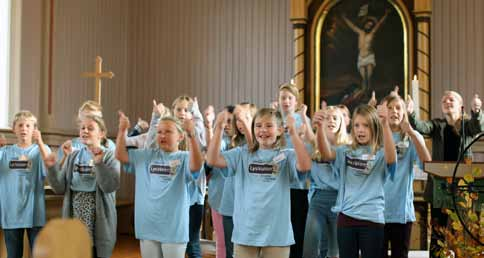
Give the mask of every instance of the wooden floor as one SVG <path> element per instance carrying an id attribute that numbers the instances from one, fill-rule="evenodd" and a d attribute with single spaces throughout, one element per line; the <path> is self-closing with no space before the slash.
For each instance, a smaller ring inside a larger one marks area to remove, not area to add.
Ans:
<path id="1" fill-rule="evenodd" d="M 141 258 L 139 247 L 139 241 L 132 236 L 128 235 L 119 235 L 117 239 L 116 245 L 113 253 L 112 258 Z M 213 243 L 209 242 L 202 242 L 203 258 L 215 258 L 214 252 L 214 248 Z"/>

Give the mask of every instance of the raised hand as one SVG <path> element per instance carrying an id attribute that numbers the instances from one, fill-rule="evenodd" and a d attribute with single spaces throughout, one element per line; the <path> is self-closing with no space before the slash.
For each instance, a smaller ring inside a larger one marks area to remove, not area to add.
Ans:
<path id="1" fill-rule="evenodd" d="M 481 99 L 480 99 L 478 94 L 475 94 L 473 99 L 472 102 L 472 111 L 474 112 L 478 112 L 480 111 L 482 106 L 482 102 Z"/>
<path id="2" fill-rule="evenodd" d="M 303 104 L 301 105 L 300 106 L 299 114 L 301 115 L 301 119 L 302 118 L 306 117 L 308 107 L 307 109 L 307 105 Z"/>
<path id="3" fill-rule="evenodd" d="M 414 111 L 414 103 L 410 95 L 407 95 L 407 100 L 405 102 L 407 110 L 407 112 L 408 114 L 412 114 Z"/>
<path id="4" fill-rule="evenodd" d="M 315 112 L 313 117 L 313 121 L 315 125 L 319 128 L 322 128 L 324 124 L 326 118 L 326 114 L 325 110 L 320 110 L 316 112 Z"/>
<path id="5" fill-rule="evenodd" d="M 61 145 L 61 148 L 63 152 L 64 156 L 66 156 L 73 152 L 72 146 L 72 142 L 73 141 L 69 140 L 65 142 Z"/>
<path id="6" fill-rule="evenodd" d="M 403 133 L 405 133 L 409 135 L 412 135 L 414 133 L 413 129 L 410 124 L 408 120 L 408 115 L 406 114 L 404 114 L 404 118 L 400 124 L 400 127 Z"/>
<path id="7" fill-rule="evenodd" d="M 55 153 L 53 152 L 49 154 L 44 160 L 44 164 L 47 168 L 51 168 L 51 167 L 55 166 L 55 165 L 57 161 L 57 157 Z"/>
<path id="8" fill-rule="evenodd" d="M 394 91 L 391 91 L 389 95 L 394 96 L 399 96 L 399 87 L 400 86 L 396 85 L 393 90 Z"/>
<path id="9" fill-rule="evenodd" d="M 165 113 L 167 109 L 162 103 L 157 103 L 156 100 L 153 100 L 153 112 L 161 116 L 163 116 Z"/>
<path id="10" fill-rule="evenodd" d="M 387 103 L 385 100 L 382 104 L 377 106 L 377 113 L 381 123 L 384 124 L 388 123 L 388 112 Z"/>
<path id="11" fill-rule="evenodd" d="M 94 163 L 97 164 L 101 163 L 104 156 L 104 152 L 102 148 L 98 147 L 94 147 L 90 148 L 90 150 L 91 154 L 92 152 Z"/>
<path id="12" fill-rule="evenodd" d="M 127 131 L 130 126 L 129 118 L 121 111 L 118 111 L 119 117 L 119 123 L 118 130 L 123 133 Z"/>
<path id="13" fill-rule="evenodd" d="M 294 115 L 289 114 L 286 118 L 286 127 L 288 131 L 289 134 L 295 133 L 296 131 L 296 122 L 294 117 L 292 116 Z"/>
<path id="14" fill-rule="evenodd" d="M 218 113 L 216 118 L 215 125 L 216 127 L 220 127 L 222 130 L 226 125 L 227 118 L 228 116 L 227 111 L 223 111 L 219 113 Z"/>
<path id="15" fill-rule="evenodd" d="M 279 106 L 279 102 L 277 101 L 273 101 L 270 103 L 270 107 L 277 110 Z"/>
<path id="16" fill-rule="evenodd" d="M 37 129 L 35 129 L 32 134 L 32 138 L 35 142 L 39 144 L 43 144 L 42 135 L 41 137 L 41 132 Z"/>
<path id="17" fill-rule="evenodd" d="M 190 138 L 195 135 L 195 128 L 194 123 L 192 119 L 184 119 L 183 124 L 183 128 L 188 136 Z"/>
<path id="18" fill-rule="evenodd" d="M 372 96 L 368 103 L 368 105 L 375 107 L 377 106 L 377 101 L 375 93 L 375 91 L 372 91 Z"/>

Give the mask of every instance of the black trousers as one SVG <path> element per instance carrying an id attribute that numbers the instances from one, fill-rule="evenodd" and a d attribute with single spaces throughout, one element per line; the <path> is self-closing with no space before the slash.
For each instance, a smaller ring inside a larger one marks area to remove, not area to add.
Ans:
<path id="1" fill-rule="evenodd" d="M 382 251 L 382 258 L 389 258 L 387 257 L 396 258 L 408 258 L 409 249 L 411 232 L 412 228 L 412 222 L 409 222 L 405 224 L 397 223 L 389 223 L 385 224 L 384 229 L 384 239 Z M 388 256 L 388 245 L 391 244 L 391 256 Z"/>
<path id="2" fill-rule="evenodd" d="M 305 229 L 307 215 L 309 206 L 308 199 L 308 190 L 300 189 L 291 189 L 291 221 L 293 229 L 294 234 L 295 244 L 290 247 L 290 258 L 301 258 L 303 251 L 303 244 Z"/>

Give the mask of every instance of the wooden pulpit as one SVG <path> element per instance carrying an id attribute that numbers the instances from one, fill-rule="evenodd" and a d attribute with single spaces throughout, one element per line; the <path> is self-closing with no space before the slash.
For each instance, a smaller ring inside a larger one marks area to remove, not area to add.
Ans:
<path id="1" fill-rule="evenodd" d="M 429 162 L 424 162 L 424 171 L 435 176 L 443 178 L 452 178 L 455 168 L 456 162 L 442 161 L 433 161 Z M 482 172 L 479 176 L 474 176 L 474 178 L 484 178 L 484 162 L 473 162 L 472 164 L 468 164 L 462 163 L 459 166 L 456 174 L 456 178 L 462 178 L 466 174 L 472 174 L 473 169 L 480 168 Z"/>

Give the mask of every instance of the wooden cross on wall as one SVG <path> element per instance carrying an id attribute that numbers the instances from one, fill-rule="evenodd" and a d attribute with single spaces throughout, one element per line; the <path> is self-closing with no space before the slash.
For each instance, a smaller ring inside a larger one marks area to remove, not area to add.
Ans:
<path id="1" fill-rule="evenodd" d="M 96 63 L 95 72 L 86 72 L 82 73 L 82 76 L 85 77 L 91 78 L 95 78 L 95 86 L 96 84 L 95 91 L 95 101 L 99 103 L 101 106 L 101 93 L 102 89 L 101 80 L 103 78 L 107 78 L 111 79 L 114 77 L 114 73 L 112 71 L 106 72 L 102 72 L 102 59 L 99 55 L 96 58 Z"/>

